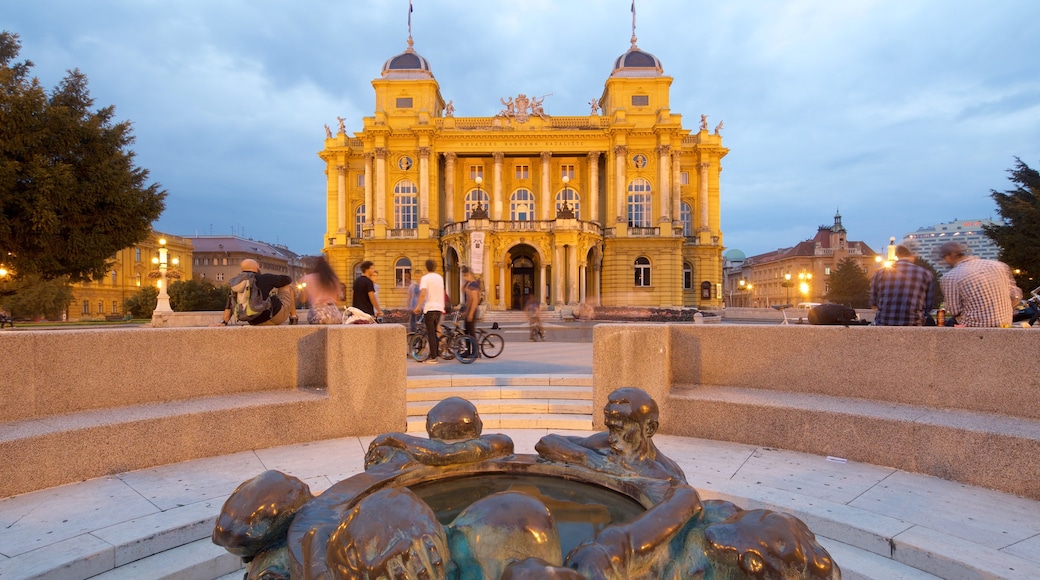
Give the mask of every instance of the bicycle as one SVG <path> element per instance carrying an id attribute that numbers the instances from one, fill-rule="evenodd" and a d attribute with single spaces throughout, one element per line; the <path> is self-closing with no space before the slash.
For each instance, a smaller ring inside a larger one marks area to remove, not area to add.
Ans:
<path id="1" fill-rule="evenodd" d="M 504 349 L 504 339 L 499 333 L 492 333 L 477 327 L 476 332 L 481 355 L 487 358 L 494 358 L 501 354 Z"/>
<path id="2" fill-rule="evenodd" d="M 441 359 L 448 360 L 454 358 L 464 364 L 471 364 L 477 357 L 478 346 L 475 341 L 458 328 L 457 319 L 453 325 L 441 324 L 439 335 L 439 354 Z M 409 333 L 409 352 L 415 360 L 421 362 L 427 360 L 430 355 L 428 339 L 425 333 Z"/>

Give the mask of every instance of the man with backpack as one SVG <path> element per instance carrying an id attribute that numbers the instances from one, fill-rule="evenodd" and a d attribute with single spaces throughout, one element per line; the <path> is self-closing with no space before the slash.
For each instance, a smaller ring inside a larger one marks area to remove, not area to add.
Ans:
<path id="1" fill-rule="evenodd" d="M 228 282 L 231 288 L 221 324 L 226 325 L 235 317 L 239 321 L 253 326 L 266 325 L 279 325 L 289 320 L 290 324 L 297 324 L 293 279 L 287 275 L 261 274 L 258 261 L 251 259 L 243 259 L 240 266 L 242 272 Z"/>

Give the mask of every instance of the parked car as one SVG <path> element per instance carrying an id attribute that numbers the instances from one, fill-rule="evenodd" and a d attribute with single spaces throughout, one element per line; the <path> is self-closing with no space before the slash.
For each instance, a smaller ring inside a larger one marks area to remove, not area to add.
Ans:
<path id="1" fill-rule="evenodd" d="M 816 306 L 818 306 L 822 303 L 808 302 L 797 303 L 796 308 L 808 310 Z"/>

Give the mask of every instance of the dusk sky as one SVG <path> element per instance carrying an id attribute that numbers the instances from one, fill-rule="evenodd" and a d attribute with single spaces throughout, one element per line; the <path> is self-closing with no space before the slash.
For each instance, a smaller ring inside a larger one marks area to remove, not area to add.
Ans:
<path id="1" fill-rule="evenodd" d="M 1008 173 L 1016 156 L 1036 170 L 1040 165 L 1040 1 L 1000 0 L 989 3 L 961 0 L 645 0 L 636 2 L 638 47 L 657 56 L 672 81 L 671 107 L 694 132 L 703 113 L 712 129 L 723 120 L 724 145 L 731 151 L 722 161 L 722 225 L 725 245 L 754 256 L 810 238 L 840 210 L 851 240 L 862 240 L 875 250 L 917 228 L 955 219 L 998 218 L 989 190 L 1009 190 Z M 358 132 L 375 107 L 372 85 L 386 60 L 407 48 L 408 0 L 36 0 L 0 2 L 0 28 L 20 35 L 21 59 L 34 61 L 33 73 L 49 91 L 74 67 L 85 73 L 97 108 L 114 104 L 117 117 L 134 123 L 136 160 L 170 195 L 156 229 L 173 235 L 234 234 L 283 245 L 300 254 L 315 254 L 323 247 L 326 183 L 320 158 L 326 123 L 335 130 L 337 116 L 345 117 L 348 133 Z M 453 100 L 457 117 L 493 115 L 501 109 L 500 97 L 542 94 L 548 115 L 586 115 L 589 101 L 600 96 L 614 60 L 628 49 L 633 26 L 629 0 L 415 0 L 411 26 L 416 50 L 429 61 L 444 98 Z"/>

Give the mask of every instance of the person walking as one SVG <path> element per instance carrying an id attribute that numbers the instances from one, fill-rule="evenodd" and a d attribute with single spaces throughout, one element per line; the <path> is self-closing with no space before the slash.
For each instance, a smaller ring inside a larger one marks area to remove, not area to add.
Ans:
<path id="1" fill-rule="evenodd" d="M 914 264 L 912 260 L 912 253 L 906 246 L 898 245 L 895 249 L 896 261 L 889 267 L 883 268 L 874 273 L 871 281 L 870 306 L 877 310 L 872 324 L 880 326 L 924 326 L 926 313 L 931 307 L 934 300 L 933 275 L 928 269 Z"/>
<path id="2" fill-rule="evenodd" d="M 429 347 L 429 357 L 423 362 L 427 364 L 438 364 L 439 350 L 438 332 L 441 316 L 445 308 L 445 287 L 443 277 L 436 272 L 436 261 L 428 258 L 425 263 L 427 273 L 422 276 L 419 283 L 420 292 L 417 305 L 413 311 L 416 315 L 423 311 Z"/>
<path id="3" fill-rule="evenodd" d="M 463 266 L 461 270 L 464 282 L 463 285 L 464 307 L 463 312 L 464 326 L 466 334 L 472 338 L 474 349 L 478 343 L 476 333 L 476 316 L 480 298 L 480 284 L 475 278 L 469 267 Z"/>
<path id="4" fill-rule="evenodd" d="M 409 271 L 405 274 L 408 293 L 409 332 L 417 332 L 418 315 L 414 312 L 419 303 L 418 301 L 420 292 L 418 280 L 414 279 Z"/>
<path id="5" fill-rule="evenodd" d="M 971 327 L 1011 327 L 1014 306 L 1022 299 L 1022 290 L 1016 286 L 1010 267 L 1000 261 L 983 259 L 969 255 L 966 246 L 959 242 L 946 242 L 939 247 L 940 258 L 953 268 L 939 279 L 945 300 L 945 308 L 948 314 L 956 317 L 956 324 Z"/>
<path id="6" fill-rule="evenodd" d="M 376 287 L 374 281 L 378 273 L 372 261 L 365 261 L 360 264 L 361 275 L 356 278 L 353 284 L 352 301 L 352 306 L 374 317 L 383 315 L 376 292 Z"/>
<path id="7" fill-rule="evenodd" d="M 309 310 L 307 318 L 308 324 L 342 324 L 343 314 L 337 304 L 337 299 L 344 293 L 344 286 L 335 273 L 324 256 L 319 256 L 314 262 L 310 272 L 301 279 L 301 290 L 302 298 L 308 305 Z"/>

